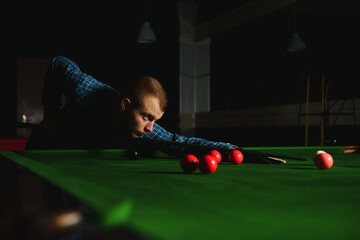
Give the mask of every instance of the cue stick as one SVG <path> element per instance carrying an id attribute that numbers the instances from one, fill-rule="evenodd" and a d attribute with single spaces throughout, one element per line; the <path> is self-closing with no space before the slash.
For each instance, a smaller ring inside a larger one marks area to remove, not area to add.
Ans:
<path id="1" fill-rule="evenodd" d="M 138 142 L 141 142 L 149 144 L 158 145 L 166 145 L 164 146 L 173 145 L 182 146 L 197 149 L 199 148 L 209 150 L 215 149 L 212 147 L 195 144 L 196 145 L 182 142 L 169 141 L 150 139 L 139 139 Z M 247 152 L 250 153 L 255 153 L 255 152 L 259 154 L 267 157 L 278 158 L 282 158 L 289 159 L 293 160 L 306 161 L 306 158 L 301 157 L 297 157 L 282 155 L 274 154 L 262 153 L 257 151 L 247 150 L 240 148 L 239 150 L 245 153 Z M 221 150 L 225 150 L 223 149 L 218 149 Z M 230 151 L 231 149 L 227 150 Z"/>
<path id="2" fill-rule="evenodd" d="M 305 146 L 308 146 L 308 126 L 309 110 L 309 96 L 310 82 L 309 75 L 307 78 L 306 95 L 306 105 L 305 122 Z"/>
<path id="3" fill-rule="evenodd" d="M 360 146 L 345 146 L 344 149 L 344 154 L 351 154 L 360 153 Z"/>
<path id="4" fill-rule="evenodd" d="M 267 158 L 272 160 L 279 161 L 279 163 L 284 164 L 286 163 L 286 160 L 279 158 L 275 157 L 267 156 Z"/>
<path id="5" fill-rule="evenodd" d="M 217 148 L 196 144 L 192 144 L 184 142 L 168 141 L 155 139 L 143 138 L 133 139 L 133 140 L 126 137 L 113 134 L 106 134 L 94 133 L 82 131 L 76 131 L 75 134 L 82 134 L 91 136 L 95 136 L 113 138 L 122 143 L 126 143 L 127 146 L 136 147 L 136 144 L 145 144 L 152 147 L 159 149 L 162 147 L 166 147 L 170 145 L 180 146 L 187 147 L 190 149 L 209 151 Z M 256 151 L 251 151 L 240 148 L 238 149 L 244 153 L 249 152 L 247 153 L 255 152 L 265 157 L 279 158 L 283 158 L 302 161 L 305 161 L 305 158 L 273 154 L 267 154 Z M 33 128 L 36 124 L 30 124 L 24 125 L 20 124 L 24 127 L 29 127 Z M 230 151 L 231 149 L 225 150 L 227 149 L 222 149 L 218 148 L 217 150 L 222 151 Z"/>
<path id="6" fill-rule="evenodd" d="M 326 115 L 325 124 L 328 123 L 329 123 L 328 114 L 328 109 L 329 111 L 328 104 L 328 100 L 327 102 L 328 97 L 329 85 L 329 83 L 326 83 L 326 87 L 324 100 L 324 106 Z"/>
<path id="7" fill-rule="evenodd" d="M 321 85 L 321 113 L 320 130 L 320 146 L 323 146 L 324 142 L 324 74 L 322 74 Z"/>
<path id="8" fill-rule="evenodd" d="M 116 137 L 119 141 L 123 142 L 130 143 L 129 145 L 136 148 L 136 144 L 142 144 L 156 148 L 166 147 L 171 146 L 180 146 L 187 147 L 191 149 L 200 150 L 205 150 L 207 151 L 215 149 L 221 151 L 230 151 L 234 149 L 227 149 L 217 148 L 209 146 L 206 146 L 198 144 L 192 144 L 184 142 L 169 141 L 156 139 L 144 138 L 130 139 L 122 136 L 106 134 L 101 134 L 101 136 L 110 137 Z M 245 153 L 257 153 L 263 156 L 267 156 L 275 158 L 285 158 L 294 160 L 305 161 L 306 159 L 302 157 L 296 157 L 284 155 L 266 153 L 262 153 L 258 151 L 250 150 L 246 150 L 242 148 L 235 148 Z M 98 135 L 100 134 L 94 133 L 89 133 L 85 132 L 84 134 Z"/>
<path id="9" fill-rule="evenodd" d="M 306 158 L 302 157 L 297 157 L 284 155 L 274 154 L 262 153 L 265 155 L 269 157 L 276 158 L 287 159 L 291 160 L 306 161 Z"/>

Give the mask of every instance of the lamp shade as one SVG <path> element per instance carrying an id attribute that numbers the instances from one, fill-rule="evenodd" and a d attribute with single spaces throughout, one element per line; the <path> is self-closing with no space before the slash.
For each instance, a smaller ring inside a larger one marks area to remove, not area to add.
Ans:
<path id="1" fill-rule="evenodd" d="M 156 41 L 156 37 L 154 32 L 151 27 L 150 23 L 146 21 L 146 22 L 143 23 L 142 27 L 139 32 L 138 35 L 137 42 L 140 43 L 151 43 Z"/>
<path id="2" fill-rule="evenodd" d="M 288 44 L 287 51 L 294 52 L 301 52 L 305 50 L 306 49 L 306 45 L 305 44 L 302 40 L 297 32 L 293 32 L 293 33 Z"/>

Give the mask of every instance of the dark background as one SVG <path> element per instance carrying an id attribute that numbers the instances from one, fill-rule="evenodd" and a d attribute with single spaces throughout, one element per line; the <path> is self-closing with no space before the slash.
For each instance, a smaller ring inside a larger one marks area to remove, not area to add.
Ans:
<path id="1" fill-rule="evenodd" d="M 170 108 L 161 121 L 170 130 L 178 130 L 179 104 L 179 23 L 176 0 L 148 0 L 148 18 L 157 36 L 157 42 L 152 44 L 136 44 L 137 34 L 144 20 L 144 0 L 108 1 L 82 1 L 6 0 L 1 3 L 0 42 L 1 73 L 0 106 L 1 110 L 0 137 L 14 137 L 16 133 L 16 106 L 17 58 L 35 58 L 46 59 L 56 55 L 65 55 L 76 61 L 84 71 L 120 90 L 123 83 L 139 74 L 151 74 L 158 78 L 163 84 L 169 95 Z M 313 86 L 311 100 L 319 100 L 320 76 L 325 75 L 329 84 L 329 98 L 334 99 L 359 97 L 359 48 L 360 31 L 358 25 L 360 10 L 356 1 L 304 1 L 297 10 L 297 30 L 308 47 L 304 53 L 290 53 L 286 51 L 286 46 L 293 29 L 294 10 L 292 6 L 263 16 L 218 33 L 211 38 L 211 111 L 305 102 L 305 89 L 304 74 L 311 75 Z M 229 1 L 206 1 L 200 0 L 197 23 L 202 23 L 248 1 L 235 0 Z M 319 4 L 309 5 L 310 2 Z"/>

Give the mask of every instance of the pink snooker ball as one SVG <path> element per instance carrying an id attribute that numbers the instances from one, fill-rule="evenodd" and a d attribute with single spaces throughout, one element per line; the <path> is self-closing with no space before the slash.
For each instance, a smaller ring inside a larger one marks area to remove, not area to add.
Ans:
<path id="1" fill-rule="evenodd" d="M 320 169 L 324 170 L 329 169 L 333 166 L 334 161 L 332 156 L 329 153 L 323 152 L 316 155 L 314 161 L 315 165 Z"/>

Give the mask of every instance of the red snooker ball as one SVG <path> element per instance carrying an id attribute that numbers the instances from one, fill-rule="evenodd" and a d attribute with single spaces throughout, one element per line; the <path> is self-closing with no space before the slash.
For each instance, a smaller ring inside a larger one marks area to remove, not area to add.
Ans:
<path id="1" fill-rule="evenodd" d="M 192 173 L 197 169 L 199 162 L 198 158 L 195 155 L 191 154 L 187 154 L 181 158 L 180 163 L 181 169 L 186 173 Z"/>
<path id="2" fill-rule="evenodd" d="M 207 174 L 212 173 L 216 171 L 218 166 L 217 161 L 212 155 L 208 154 L 204 155 L 199 159 L 199 168 L 202 173 Z"/>
<path id="3" fill-rule="evenodd" d="M 324 152 L 321 152 L 315 156 L 314 162 L 316 166 L 320 169 L 324 170 L 329 169 L 332 167 L 334 161 L 332 156 L 328 153 Z"/>
<path id="4" fill-rule="evenodd" d="M 236 149 L 232 150 L 228 153 L 228 161 L 232 163 L 233 164 L 240 164 L 242 163 L 244 158 L 242 152 L 240 150 Z"/>
<path id="5" fill-rule="evenodd" d="M 218 165 L 220 163 L 222 158 L 221 154 L 218 150 L 212 149 L 214 150 L 210 150 L 210 155 L 212 155 L 215 159 L 217 162 Z"/>

